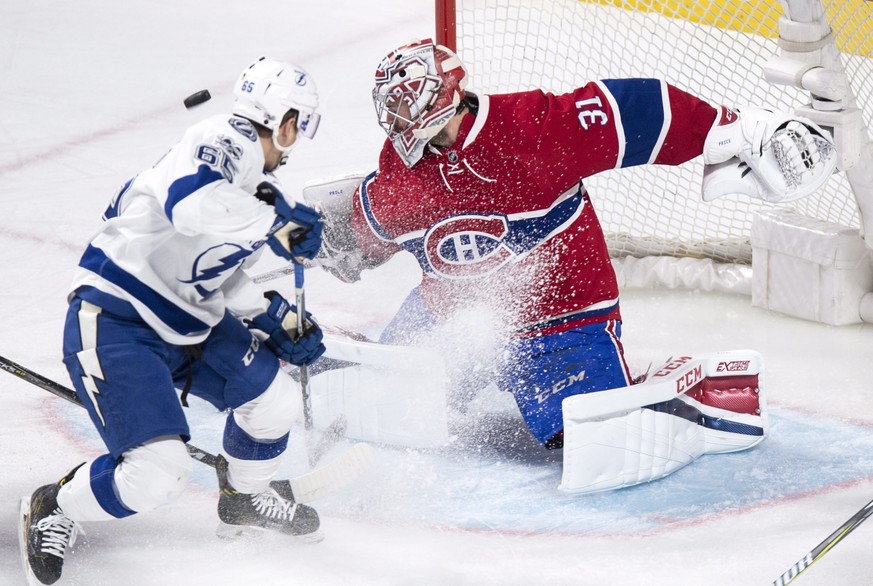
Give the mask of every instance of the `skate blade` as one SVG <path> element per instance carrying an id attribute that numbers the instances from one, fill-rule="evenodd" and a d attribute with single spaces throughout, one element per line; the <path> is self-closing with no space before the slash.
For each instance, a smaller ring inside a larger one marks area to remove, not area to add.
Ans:
<path id="1" fill-rule="evenodd" d="M 256 538 L 268 534 L 285 535 L 280 532 L 252 526 L 244 525 L 233 525 L 220 521 L 216 530 L 216 534 L 220 539 L 229 540 L 247 539 Z M 296 542 L 309 544 L 323 541 L 324 535 L 320 530 L 311 533 L 302 535 L 286 535 L 290 538 Z"/>
<path id="2" fill-rule="evenodd" d="M 35 576 L 30 566 L 28 559 L 28 543 L 27 534 L 29 526 L 29 518 L 31 499 L 31 495 L 21 498 L 19 510 L 19 529 L 18 533 L 19 549 L 21 563 L 28 586 L 44 586 L 42 582 Z"/>

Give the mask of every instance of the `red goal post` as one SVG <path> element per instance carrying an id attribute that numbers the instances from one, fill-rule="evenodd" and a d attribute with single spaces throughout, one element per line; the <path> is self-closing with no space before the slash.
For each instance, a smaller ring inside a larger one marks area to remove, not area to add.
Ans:
<path id="1" fill-rule="evenodd" d="M 457 49 L 456 38 L 456 7 L 455 0 L 435 0 L 435 5 L 436 11 L 435 16 L 436 34 L 435 36 L 437 43 L 455 50 Z"/>

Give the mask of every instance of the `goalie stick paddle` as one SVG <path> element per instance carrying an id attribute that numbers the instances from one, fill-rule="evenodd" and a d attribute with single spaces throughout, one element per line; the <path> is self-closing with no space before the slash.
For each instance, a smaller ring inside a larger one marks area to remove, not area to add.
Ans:
<path id="1" fill-rule="evenodd" d="M 341 455 L 327 464 L 302 475 L 286 480 L 273 480 L 270 485 L 281 497 L 299 503 L 308 503 L 327 495 L 343 487 L 355 479 L 371 465 L 374 459 L 373 448 L 367 444 L 358 443 Z M 28 369 L 0 355 L 0 368 L 36 386 L 83 408 L 85 408 L 75 391 Z M 219 457 L 188 443 L 186 445 L 189 455 L 194 459 L 215 469 Z"/>
<path id="2" fill-rule="evenodd" d="M 777 579 L 770 586 L 786 586 L 794 581 L 794 579 L 834 547 L 873 513 L 873 499 L 835 531 L 797 562 Z"/>

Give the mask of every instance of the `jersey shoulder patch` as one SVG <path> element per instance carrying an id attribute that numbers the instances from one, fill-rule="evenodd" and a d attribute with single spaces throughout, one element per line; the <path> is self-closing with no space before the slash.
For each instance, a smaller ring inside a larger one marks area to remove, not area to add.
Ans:
<path id="1" fill-rule="evenodd" d="M 228 124 L 235 130 L 248 139 L 253 142 L 257 142 L 258 136 L 253 124 L 249 120 L 234 116 L 228 119 Z"/>

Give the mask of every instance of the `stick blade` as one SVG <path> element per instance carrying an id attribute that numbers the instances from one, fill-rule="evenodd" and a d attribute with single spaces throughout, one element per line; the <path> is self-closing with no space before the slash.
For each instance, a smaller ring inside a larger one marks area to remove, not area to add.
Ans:
<path id="1" fill-rule="evenodd" d="M 338 457 L 327 464 L 308 473 L 294 478 L 288 481 L 294 496 L 295 501 L 299 503 L 308 503 L 323 497 L 347 485 L 357 478 L 372 465 L 375 459 L 375 452 L 370 444 L 358 443 Z"/>

